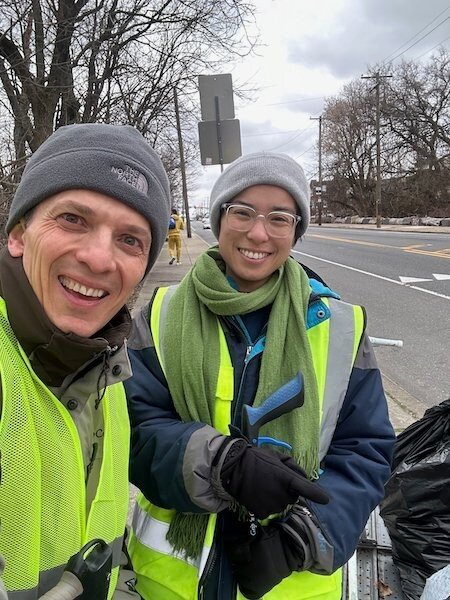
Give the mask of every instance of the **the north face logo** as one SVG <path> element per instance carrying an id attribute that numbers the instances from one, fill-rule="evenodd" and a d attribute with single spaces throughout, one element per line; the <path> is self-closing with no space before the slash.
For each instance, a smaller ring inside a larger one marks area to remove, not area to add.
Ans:
<path id="1" fill-rule="evenodd" d="M 123 181 L 136 189 L 144 194 L 148 193 L 148 184 L 147 180 L 143 174 L 139 171 L 133 168 L 126 164 L 124 168 L 116 167 L 111 167 L 111 172 L 115 174 L 119 181 Z"/>

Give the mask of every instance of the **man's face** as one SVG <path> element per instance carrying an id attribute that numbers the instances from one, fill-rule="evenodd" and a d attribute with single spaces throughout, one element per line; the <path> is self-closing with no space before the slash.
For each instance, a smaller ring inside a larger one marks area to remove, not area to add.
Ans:
<path id="1" fill-rule="evenodd" d="M 140 213 L 109 196 L 86 190 L 69 190 L 57 194 L 45 200 L 35 208 L 29 221 L 17 224 L 9 234 L 8 245 L 11 256 L 22 257 L 25 272 L 35 293 L 52 323 L 65 333 L 71 332 L 84 337 L 90 337 L 98 331 L 121 309 L 145 273 L 151 242 L 150 224 Z"/>
<path id="2" fill-rule="evenodd" d="M 275 238 L 268 235 L 262 218 L 257 218 L 252 227 L 248 232 L 235 231 L 228 226 L 226 217 L 224 212 L 221 218 L 219 240 L 219 251 L 226 264 L 226 273 L 234 279 L 240 292 L 249 292 L 260 288 L 288 257 L 293 244 L 295 230 L 286 238 Z M 248 188 L 232 199 L 231 204 L 244 204 L 253 208 L 259 214 L 265 215 L 274 210 L 289 212 L 296 215 L 296 203 L 290 194 L 284 189 L 270 185 L 256 185 Z"/>

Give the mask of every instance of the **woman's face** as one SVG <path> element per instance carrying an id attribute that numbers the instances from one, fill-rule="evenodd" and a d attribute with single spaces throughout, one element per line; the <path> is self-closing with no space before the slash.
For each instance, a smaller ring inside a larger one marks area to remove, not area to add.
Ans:
<path id="1" fill-rule="evenodd" d="M 237 231 L 229 227 L 225 212 L 222 212 L 219 237 L 219 251 L 226 264 L 226 274 L 232 277 L 236 283 L 239 291 L 244 292 L 250 292 L 260 288 L 289 256 L 294 240 L 295 226 L 292 231 L 292 235 L 282 238 L 275 238 L 268 235 L 265 226 L 265 220 L 261 218 L 256 219 L 248 232 Z M 273 210 L 288 212 L 295 215 L 297 206 L 292 196 L 285 189 L 272 185 L 255 185 L 246 189 L 233 198 L 231 204 L 241 204 L 253 208 L 258 215 L 266 215 Z"/>

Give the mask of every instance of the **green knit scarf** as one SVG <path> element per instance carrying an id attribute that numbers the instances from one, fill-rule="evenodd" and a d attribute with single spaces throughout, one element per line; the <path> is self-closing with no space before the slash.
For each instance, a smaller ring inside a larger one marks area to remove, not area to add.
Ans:
<path id="1" fill-rule="evenodd" d="M 318 464 L 319 424 L 320 420 L 317 386 L 305 322 L 310 292 L 308 277 L 295 260 L 289 257 L 262 287 L 250 293 L 237 292 L 229 283 L 225 275 L 225 265 L 216 246 L 203 253 L 175 291 L 169 303 L 165 329 L 162 335 L 164 366 L 175 407 L 183 422 L 196 421 L 214 426 L 215 396 L 219 367 L 219 341 L 216 316 L 244 315 L 272 303 L 254 406 L 261 405 L 268 396 L 301 371 L 304 379 L 305 401 L 303 406 L 263 427 L 260 433 L 291 443 L 292 455 L 311 478 L 317 478 Z M 191 558 L 197 558 L 201 551 L 209 515 L 176 513 L 166 537 L 176 550 Z"/>

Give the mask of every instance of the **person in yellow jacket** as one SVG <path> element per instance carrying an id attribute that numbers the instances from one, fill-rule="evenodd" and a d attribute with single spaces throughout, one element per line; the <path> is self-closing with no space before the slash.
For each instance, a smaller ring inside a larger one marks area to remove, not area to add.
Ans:
<path id="1" fill-rule="evenodd" d="M 3 584 L 11 600 L 35 600 L 57 585 L 70 558 L 96 539 L 102 540 L 101 548 L 112 553 L 111 574 L 105 573 L 106 598 L 138 598 L 137 594 L 123 583 L 116 587 L 128 506 L 129 424 L 123 382 L 131 374 L 125 343 L 132 323 L 126 303 L 134 289 L 152 267 L 165 241 L 170 204 L 169 182 L 160 158 L 135 127 L 99 124 L 65 125 L 52 134 L 30 157 L 12 202 L 7 224 L 8 244 L 0 253 L 0 465 L 0 554 L 4 557 Z"/>
<path id="2" fill-rule="evenodd" d="M 177 209 L 173 208 L 169 220 L 169 225 L 167 237 L 168 237 L 168 251 L 170 259 L 168 264 L 172 265 L 176 261 L 176 265 L 181 265 L 181 231 L 184 230 L 184 220 L 178 213 Z"/>
<path id="3" fill-rule="evenodd" d="M 346 303 L 306 266 L 298 264 L 290 255 L 292 247 L 307 230 L 310 214 L 309 186 L 301 166 L 286 154 L 260 152 L 244 155 L 229 165 L 215 182 L 210 195 L 210 223 L 219 244 L 206 250 L 178 286 L 160 288 L 136 316 L 128 347 L 134 376 L 125 383 L 132 425 L 131 480 L 141 491 L 135 508 L 129 550 L 137 578 L 136 589 L 145 600 L 341 600 L 341 568 L 354 551 L 371 511 L 383 497 L 395 438 L 374 353 L 365 330 L 366 322 L 364 308 Z M 301 371 L 304 401 L 284 415 L 274 410 L 258 435 L 246 427 L 261 411 L 278 406 L 273 397 L 289 400 L 286 387 Z"/>

